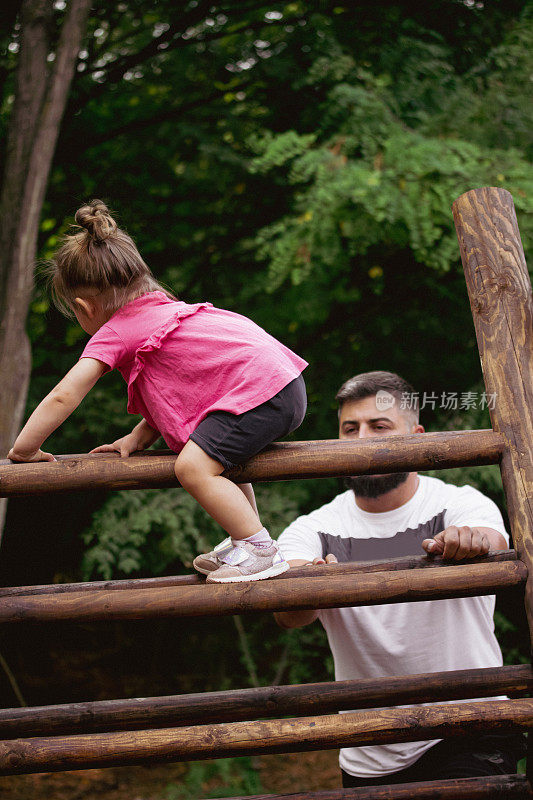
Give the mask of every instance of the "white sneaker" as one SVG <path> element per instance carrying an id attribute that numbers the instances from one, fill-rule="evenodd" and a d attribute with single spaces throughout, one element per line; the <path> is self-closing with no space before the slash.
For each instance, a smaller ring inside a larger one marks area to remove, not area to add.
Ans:
<path id="1" fill-rule="evenodd" d="M 266 548 L 256 546 L 244 540 L 225 555 L 218 558 L 222 562 L 218 569 L 209 572 L 207 582 L 221 583 L 253 581 L 273 577 L 289 570 L 289 564 L 283 557 L 276 543 Z"/>
<path id="2" fill-rule="evenodd" d="M 207 553 L 198 555 L 193 561 L 193 567 L 199 572 L 206 575 L 213 571 L 218 569 L 222 564 L 221 558 L 229 553 L 235 547 L 230 537 L 228 537 L 220 543 L 211 551 Z"/>

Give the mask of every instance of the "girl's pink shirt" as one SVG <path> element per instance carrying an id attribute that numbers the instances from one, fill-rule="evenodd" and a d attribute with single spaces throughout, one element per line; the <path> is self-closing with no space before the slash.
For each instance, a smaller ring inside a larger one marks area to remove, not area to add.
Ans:
<path id="1" fill-rule="evenodd" d="M 216 308 L 209 303 L 190 304 L 170 299 L 161 291 L 146 293 L 122 307 L 91 337 L 81 356 L 93 358 L 105 363 L 110 369 L 118 368 L 128 385 L 128 413 L 142 415 L 151 427 L 159 431 L 170 448 L 177 452 L 181 450 L 190 434 L 209 413 L 218 409 L 239 415 L 270 399 L 303 371 L 307 363 L 249 319 L 236 313 Z"/>

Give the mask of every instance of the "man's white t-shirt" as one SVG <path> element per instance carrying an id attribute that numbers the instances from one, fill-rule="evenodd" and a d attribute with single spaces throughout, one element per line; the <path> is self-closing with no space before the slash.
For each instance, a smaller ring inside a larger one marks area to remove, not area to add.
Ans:
<path id="1" fill-rule="evenodd" d="M 467 598 L 321 610 L 318 617 L 326 631 L 334 659 L 336 681 L 501 666 L 502 654 L 494 633 L 494 595 Z M 361 561 L 424 554 L 420 543 L 450 526 L 488 527 L 497 530 L 509 541 L 500 512 L 495 504 L 476 489 L 468 486 L 458 487 L 431 477 L 422 476 L 414 496 L 406 503 L 393 511 L 377 513 L 366 512 L 357 506 L 353 492 L 349 490 L 335 497 L 333 501 L 307 515 L 297 518 L 279 537 L 278 541 L 285 559 L 313 559 L 333 552 L 339 561 Z M 375 778 L 409 767 L 437 741 L 424 741 L 341 749 L 339 762 L 342 769 L 352 775 Z"/>

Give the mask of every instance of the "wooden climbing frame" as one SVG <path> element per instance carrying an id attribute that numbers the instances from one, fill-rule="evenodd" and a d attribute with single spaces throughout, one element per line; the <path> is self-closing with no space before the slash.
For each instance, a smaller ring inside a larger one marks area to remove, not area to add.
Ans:
<path id="1" fill-rule="evenodd" d="M 214 615 L 405 602 L 489 594 L 519 587 L 523 590 L 528 623 L 533 636 L 533 296 L 511 196 L 503 189 L 483 188 L 461 195 L 453 209 L 487 393 L 497 397 L 491 412 L 492 430 L 421 434 L 357 442 L 331 441 L 276 444 L 227 475 L 238 482 L 355 475 L 500 463 L 515 551 L 490 554 L 466 564 L 448 564 L 440 558 L 412 557 L 384 561 L 299 568 L 269 581 L 253 584 L 204 585 L 199 575 L 0 589 L 0 622 L 13 624 L 21 621 L 131 619 L 154 617 Z M 528 731 L 533 727 L 533 669 L 529 664 L 361 681 L 270 687 L 199 694 L 0 710 L 0 775 L 266 753 L 299 751 L 464 736 L 489 730 Z M 115 455 L 63 456 L 54 464 L 15 464 L 0 461 L 0 497 L 87 489 L 125 489 L 174 486 L 173 454 L 152 452 L 123 459 Z M 290 795 L 293 800 L 364 800 L 515 798 L 532 798 L 533 753 L 525 775 L 507 775 Z M 511 695 L 509 700 L 482 700 L 500 694 Z M 260 800 L 281 800 L 281 796 L 263 795 Z M 476 699 L 451 705 L 444 701 Z"/>

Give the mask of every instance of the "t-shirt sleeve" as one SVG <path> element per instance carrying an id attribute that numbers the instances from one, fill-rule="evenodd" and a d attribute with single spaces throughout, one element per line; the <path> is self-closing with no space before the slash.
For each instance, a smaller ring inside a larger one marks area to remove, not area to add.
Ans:
<path id="1" fill-rule="evenodd" d="M 495 503 L 473 487 L 466 486 L 455 489 L 453 502 L 449 503 L 445 513 L 444 521 L 445 527 L 453 526 L 485 527 L 494 529 L 501 533 L 509 545 L 509 536 L 506 531 L 501 513 Z"/>
<path id="2" fill-rule="evenodd" d="M 312 562 L 314 558 L 322 558 L 322 544 L 317 532 L 318 528 L 312 519 L 312 515 L 299 517 L 284 530 L 278 539 L 278 544 L 285 559 L 290 560 L 303 559 Z"/>
<path id="3" fill-rule="evenodd" d="M 103 362 L 111 369 L 115 368 L 123 359 L 126 353 L 126 347 L 121 337 L 108 325 L 104 325 L 90 339 L 82 353 L 80 358 L 93 358 Z"/>

